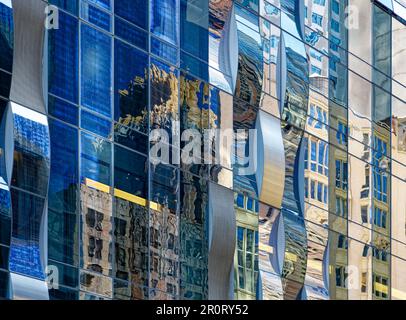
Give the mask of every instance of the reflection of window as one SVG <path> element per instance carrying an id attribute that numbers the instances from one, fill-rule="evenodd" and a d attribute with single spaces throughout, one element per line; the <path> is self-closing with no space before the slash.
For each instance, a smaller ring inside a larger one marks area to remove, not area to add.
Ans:
<path id="1" fill-rule="evenodd" d="M 318 14 L 313 12 L 312 15 L 312 22 L 320 26 L 322 26 L 323 16 L 322 16 Z"/>
<path id="2" fill-rule="evenodd" d="M 310 110 L 308 120 L 308 125 L 317 129 L 323 129 L 323 127 L 327 129 L 328 122 L 329 120 L 327 114 L 327 112 L 320 107 L 313 104 L 310 104 Z M 319 70 L 314 70 L 313 74 L 314 73 L 321 72 L 320 68 Z M 312 66 L 315 68 L 317 67 Z"/>
<path id="3" fill-rule="evenodd" d="M 373 177 L 374 197 L 378 200 L 387 203 L 388 201 L 388 175 L 386 171 L 388 169 L 387 158 L 386 160 L 387 154 L 387 143 L 381 139 L 375 136 L 374 139 L 373 162 L 374 167 L 373 168 Z"/>
<path id="4" fill-rule="evenodd" d="M 347 216 L 348 211 L 347 200 L 339 196 L 336 196 L 336 214 L 339 216 L 346 218 Z"/>
<path id="5" fill-rule="evenodd" d="M 239 226 L 237 230 L 237 264 L 236 273 L 237 273 L 235 278 L 238 283 L 238 288 L 249 292 L 253 295 L 256 291 L 256 282 L 258 275 L 258 233 L 253 230 L 245 228 Z"/>
<path id="6" fill-rule="evenodd" d="M 386 229 L 387 223 L 387 211 L 379 208 L 375 206 L 374 211 L 374 225 Z"/>
<path id="7" fill-rule="evenodd" d="M 367 165 L 365 167 L 365 183 L 362 187 L 360 198 L 363 199 L 369 198 L 370 184 L 370 167 L 371 166 Z"/>
<path id="8" fill-rule="evenodd" d="M 336 0 L 332 0 L 331 7 L 333 12 L 338 15 L 340 13 L 340 9 L 339 2 Z"/>
<path id="9" fill-rule="evenodd" d="M 90 258 L 94 258 L 93 257 L 100 260 L 102 259 L 103 241 L 102 239 L 93 237 L 94 236 L 89 236 L 88 241 L 89 239 L 88 246 L 88 255 Z"/>
<path id="10" fill-rule="evenodd" d="M 328 186 L 320 182 L 314 180 L 310 180 L 310 198 L 326 204 L 328 203 Z M 305 180 L 305 197 L 309 199 L 308 188 L 308 184 L 309 180 L 307 177 Z"/>
<path id="11" fill-rule="evenodd" d="M 373 294 L 376 296 L 374 297 L 383 298 L 385 299 L 388 298 L 388 278 L 382 276 L 376 275 L 374 275 L 373 278 L 374 283 L 373 288 Z"/>
<path id="12" fill-rule="evenodd" d="M 95 238 L 93 236 L 89 236 L 88 247 L 88 256 L 92 258 L 93 256 L 94 258 L 95 253 L 95 249 L 96 247 L 95 242 Z"/>
<path id="13" fill-rule="evenodd" d="M 338 248 L 343 249 L 348 249 L 348 242 L 345 236 L 340 234 L 338 237 Z"/>
<path id="14" fill-rule="evenodd" d="M 337 20 L 331 19 L 331 29 L 336 32 L 339 33 L 340 31 L 340 26 L 339 22 L 335 21 Z"/>
<path id="15" fill-rule="evenodd" d="M 310 196 L 313 200 L 314 199 L 316 198 L 315 193 L 315 188 L 316 182 L 313 180 L 311 180 L 311 189 Z"/>
<path id="16" fill-rule="evenodd" d="M 102 231 L 103 229 L 103 220 L 104 216 L 103 213 L 102 213 L 90 208 L 88 208 L 86 216 L 86 222 L 88 227 L 90 228 L 94 228 L 98 231 Z"/>
<path id="17" fill-rule="evenodd" d="M 309 153 L 308 138 L 304 138 L 303 142 L 305 147 L 304 148 L 304 157 L 305 169 L 308 170 L 309 168 L 309 163 L 308 165 L 309 159 Z"/>
<path id="18" fill-rule="evenodd" d="M 368 245 L 364 245 L 363 254 L 362 255 L 363 257 L 367 257 L 368 255 L 369 250 L 369 246 Z"/>
<path id="19" fill-rule="evenodd" d="M 313 65 L 311 65 L 311 73 L 314 74 L 321 75 L 321 69 Z"/>
<path id="20" fill-rule="evenodd" d="M 335 161 L 336 171 L 336 187 L 343 190 L 347 190 L 348 186 L 348 163 L 341 160 L 337 160 Z"/>
<path id="21" fill-rule="evenodd" d="M 258 213 L 259 211 L 259 204 L 258 200 L 252 198 L 247 196 L 245 196 L 242 194 L 236 193 L 235 196 L 235 203 L 237 207 L 251 212 L 252 213 Z"/>
<path id="22" fill-rule="evenodd" d="M 236 198 L 236 202 L 237 206 L 238 207 L 243 209 L 245 207 L 244 204 L 244 196 L 241 194 L 237 194 Z"/>
<path id="23" fill-rule="evenodd" d="M 388 255 L 386 251 L 380 250 L 376 248 L 373 248 L 373 257 L 378 260 L 385 262 L 389 261 L 388 260 Z"/>
<path id="24" fill-rule="evenodd" d="M 336 285 L 337 287 L 346 288 L 346 286 L 347 274 L 344 266 L 340 266 L 335 268 L 336 276 Z"/>
<path id="25" fill-rule="evenodd" d="M 304 186 L 305 194 L 305 198 L 307 198 L 308 200 L 309 196 L 309 188 L 308 183 L 309 185 L 309 179 L 307 178 L 305 178 Z"/>
<path id="26" fill-rule="evenodd" d="M 367 274 L 365 271 L 363 274 L 362 272 L 361 281 L 361 291 L 362 293 L 366 293 L 367 291 Z"/>
<path id="27" fill-rule="evenodd" d="M 305 165 L 305 169 L 309 169 L 309 157 L 310 159 L 310 170 L 326 176 L 328 176 L 329 172 L 328 164 L 329 150 L 329 144 L 322 140 L 308 139 L 307 137 L 304 141 L 305 145 L 304 151 L 305 153 L 304 157 Z M 309 147 L 308 143 L 310 140 L 310 155 L 309 152 Z"/>
<path id="28" fill-rule="evenodd" d="M 338 121 L 338 130 L 336 134 L 337 142 L 342 145 L 347 145 L 348 140 L 348 126 L 343 123 L 340 121 Z"/>

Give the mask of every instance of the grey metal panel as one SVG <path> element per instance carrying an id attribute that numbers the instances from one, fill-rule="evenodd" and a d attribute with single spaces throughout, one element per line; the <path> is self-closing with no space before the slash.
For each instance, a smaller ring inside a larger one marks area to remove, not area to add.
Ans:
<path id="1" fill-rule="evenodd" d="M 45 25 L 45 10 L 46 4 L 44 1 L 32 0 L 13 0 L 14 36 L 13 71 L 10 95 L 11 103 L 7 110 L 6 137 L 6 164 L 8 183 L 10 184 L 12 173 L 14 146 L 15 137 L 13 137 L 14 128 L 12 127 L 14 123 L 14 108 L 20 109 L 25 107 L 24 116 L 31 117 L 34 122 L 39 120 L 46 112 L 44 97 L 44 71 L 43 67 L 44 61 L 43 57 L 44 47 Z M 49 296 L 46 281 L 35 279 L 19 274 L 11 273 L 12 295 L 13 299 L 22 299 L 45 300 L 49 299 Z M 41 219 L 40 228 L 39 241 L 42 268 L 46 268 L 47 260 L 47 209 L 45 205 Z M 35 115 L 35 111 L 42 114 L 42 116 Z M 49 163 L 48 164 L 48 179 L 49 177 Z M 49 155 L 45 155 L 48 159 L 49 160 Z M 49 139 L 49 135 L 44 138 Z"/>
<path id="2" fill-rule="evenodd" d="M 5 118 L 6 116 L 5 129 L 5 152 L 5 161 L 7 180 L 7 184 L 10 185 L 13 165 L 14 145 L 14 129 L 13 114 L 11 108 L 11 104 L 9 101 L 7 108 Z"/>
<path id="3" fill-rule="evenodd" d="M 261 110 L 260 110 L 257 117 L 258 147 L 258 168 L 256 175 L 259 192 L 259 199 L 263 202 L 275 208 L 281 208 L 284 190 L 285 170 L 285 153 L 283 140 L 281 130 L 281 125 L 280 120 Z"/>
<path id="4" fill-rule="evenodd" d="M 13 273 L 10 273 L 11 277 L 12 288 L 13 300 L 49 300 L 48 287 L 46 282 L 21 275 Z"/>
<path id="5" fill-rule="evenodd" d="M 208 262 L 209 300 L 228 300 L 233 298 L 233 279 L 232 275 L 236 238 L 236 216 L 234 210 L 234 195 L 232 190 L 223 187 L 214 183 L 210 182 L 209 187 L 209 197 L 210 201 L 209 206 L 209 251 Z"/>
<path id="6" fill-rule="evenodd" d="M 25 106 L 42 113 L 46 113 L 43 95 L 42 82 L 43 67 L 42 62 L 45 27 L 44 23 L 45 19 L 45 2 L 36 0 L 13 0 L 14 28 L 14 49 L 13 72 L 12 82 L 10 96 L 11 100 Z"/>

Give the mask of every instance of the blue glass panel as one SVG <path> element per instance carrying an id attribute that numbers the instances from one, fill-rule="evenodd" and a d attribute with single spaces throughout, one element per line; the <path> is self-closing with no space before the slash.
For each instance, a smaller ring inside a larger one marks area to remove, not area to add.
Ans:
<path id="1" fill-rule="evenodd" d="M 77 207 L 76 198 L 76 193 L 78 181 L 78 134 L 77 129 L 73 128 L 55 120 L 50 120 L 51 154 L 51 159 L 52 157 L 48 199 L 48 208 L 62 212 L 76 212 Z"/>
<path id="2" fill-rule="evenodd" d="M 2 184 L 0 186 L 0 231 L 1 229 L 0 236 L 0 243 L 4 245 L 10 245 L 11 229 L 11 202 L 10 193 L 8 187 Z"/>
<path id="3" fill-rule="evenodd" d="M 4 299 L 9 299 L 10 297 L 9 288 L 11 287 L 10 282 L 10 277 L 8 272 L 0 271 L 0 297 Z"/>
<path id="4" fill-rule="evenodd" d="M 176 45 L 178 41 L 179 17 L 179 5 L 178 0 L 150 0 L 151 6 L 151 32 L 164 40 Z"/>
<path id="5" fill-rule="evenodd" d="M 377 0 L 390 10 L 393 11 L 393 5 L 392 0 Z"/>
<path id="6" fill-rule="evenodd" d="M 103 8 L 107 10 L 111 10 L 111 0 L 87 0 L 87 1 L 95 4 L 98 5 Z"/>
<path id="7" fill-rule="evenodd" d="M 79 14 L 78 13 L 78 0 L 49 0 L 50 5 L 51 4 L 59 6 L 58 7 L 63 9 L 75 15 Z"/>
<path id="8" fill-rule="evenodd" d="M 130 43 L 147 51 L 148 49 L 148 33 L 145 31 L 119 18 L 115 18 L 115 35 Z"/>
<path id="9" fill-rule="evenodd" d="M 79 273 L 77 268 L 69 266 L 53 261 L 48 261 L 49 265 L 55 266 L 57 268 L 58 272 L 58 279 L 59 285 L 72 287 L 74 288 L 78 286 L 79 280 Z"/>
<path id="10" fill-rule="evenodd" d="M 59 289 L 53 289 L 49 290 L 50 300 L 78 300 L 79 298 L 79 291 L 62 287 L 59 287 Z"/>
<path id="11" fill-rule="evenodd" d="M 25 108 L 13 104 L 14 122 L 14 160 L 11 184 L 19 188 L 45 196 L 47 192 L 48 179 L 49 175 L 50 157 L 49 132 L 45 116 Z"/>
<path id="12" fill-rule="evenodd" d="M 172 127 L 173 121 L 179 120 L 179 109 L 178 105 L 179 71 L 172 66 L 163 63 L 158 60 L 151 58 L 151 77 L 150 81 L 151 85 L 150 94 L 150 129 L 163 129 L 167 130 L 169 137 L 169 143 L 172 143 Z"/>
<path id="13" fill-rule="evenodd" d="M 115 14 L 120 17 L 125 19 L 142 28 L 147 29 L 148 21 L 148 1 L 142 0 L 115 0 L 114 4 L 115 8 Z"/>
<path id="14" fill-rule="evenodd" d="M 7 181 L 7 175 L 5 161 L 5 152 L 0 153 L 0 185 L 3 184 L 8 184 L 4 181 Z M 5 120 L 6 111 L 5 113 L 8 104 L 7 100 L 0 99 L 0 123 L 5 123 L 6 119 Z M 0 148 L 5 149 L 5 144 L 6 142 L 4 137 L 4 133 L 3 131 L 0 135 Z"/>
<path id="15" fill-rule="evenodd" d="M 103 139 L 86 133 L 82 133 L 81 138 L 81 176 L 82 180 L 86 178 L 108 185 L 110 185 L 111 157 L 111 144 Z"/>
<path id="16" fill-rule="evenodd" d="M 251 9 L 257 11 L 258 13 L 259 7 L 259 0 L 236 0 L 237 3 L 239 3 L 244 6 Z"/>
<path id="17" fill-rule="evenodd" d="M 140 132 L 125 125 L 120 123 L 116 123 L 114 127 L 114 138 L 115 142 L 145 154 L 147 154 L 149 149 L 149 139 L 148 135 Z"/>
<path id="18" fill-rule="evenodd" d="M 181 0 L 180 9 L 180 26 L 181 48 L 185 51 L 194 55 L 195 56 L 200 58 L 206 62 L 208 59 L 208 42 L 209 44 L 208 35 L 208 1 L 200 1 L 198 2 L 190 0 Z"/>
<path id="19" fill-rule="evenodd" d="M 77 265 L 79 248 L 77 233 L 78 189 L 78 134 L 77 130 L 58 121 L 50 120 L 51 149 L 51 169 L 48 198 L 48 257 L 52 259 L 73 265 Z"/>
<path id="20" fill-rule="evenodd" d="M 81 127 L 83 128 L 99 135 L 106 138 L 109 138 L 111 134 L 111 128 L 112 126 L 110 121 L 105 119 L 100 118 L 93 114 L 82 110 L 81 115 Z"/>
<path id="21" fill-rule="evenodd" d="M 0 244 L 0 269 L 3 269 L 8 270 L 9 262 L 9 248 L 4 246 L 1 246 Z"/>
<path id="22" fill-rule="evenodd" d="M 13 32 L 14 28 L 13 23 L 13 13 L 12 8 L 8 6 L 3 3 L 0 3 L 0 58 L 1 56 L 0 63 L 0 68 L 11 72 L 12 68 L 13 52 Z"/>
<path id="23" fill-rule="evenodd" d="M 78 220 L 76 214 L 68 212 L 60 212 L 50 209 L 48 211 L 48 258 L 72 265 L 78 265 L 79 257 L 78 258 L 79 250 L 79 246 L 77 234 L 78 230 Z M 71 193 L 76 192 L 72 188 Z"/>
<path id="24" fill-rule="evenodd" d="M 119 123 L 136 130 L 147 133 L 148 129 L 148 119 L 147 115 L 148 105 L 148 55 L 116 39 L 115 44 L 115 120 Z"/>
<path id="25" fill-rule="evenodd" d="M 28 194 L 24 192 L 11 189 L 11 193 L 13 213 L 13 228 L 10 252 L 10 271 L 36 278 L 44 280 L 45 278 L 41 262 L 40 241 L 40 235 L 41 221 L 43 216 L 44 204 L 44 200 L 35 196 Z"/>
<path id="26" fill-rule="evenodd" d="M 49 96 L 48 99 L 48 108 L 49 114 L 66 122 L 77 126 L 78 124 L 78 107 L 72 104 L 60 99 L 53 96 Z"/>
<path id="27" fill-rule="evenodd" d="M 111 116 L 111 43 L 111 37 L 83 24 L 82 23 L 81 30 L 81 88 L 82 92 L 81 101 L 82 105 L 103 115 L 107 116 Z"/>
<path id="28" fill-rule="evenodd" d="M 49 30 L 49 53 L 48 80 L 49 92 L 77 104 L 78 102 L 78 20 L 62 12 L 59 12 L 59 30 Z"/>
<path id="29" fill-rule="evenodd" d="M 11 75 L 7 73 L 0 71 L 0 96 L 7 98 L 9 97 L 11 85 Z"/>
<path id="30" fill-rule="evenodd" d="M 107 31 L 111 31 L 111 16 L 107 12 L 103 11 L 92 5 L 85 2 L 82 2 L 81 7 L 81 18 Z"/>
<path id="31" fill-rule="evenodd" d="M 143 198 L 147 198 L 148 183 L 147 172 L 147 157 L 115 145 L 115 160 L 114 183 L 115 188 Z"/>
<path id="32" fill-rule="evenodd" d="M 201 61 L 194 57 L 184 52 L 181 52 L 181 68 L 188 72 L 189 72 L 201 78 L 205 81 L 208 81 L 208 65 L 202 61 Z"/>
<path id="33" fill-rule="evenodd" d="M 174 212 L 176 212 L 178 208 L 178 203 L 179 183 L 178 176 L 179 170 L 169 165 L 158 164 L 157 166 L 151 167 L 151 173 L 150 171 L 151 181 L 150 200 L 151 200 L 167 207 Z"/>
<path id="34" fill-rule="evenodd" d="M 159 40 L 153 37 L 151 37 L 151 53 L 155 55 L 161 57 L 159 58 L 164 59 L 173 64 L 177 66 L 178 64 L 178 49 L 175 47 Z"/>

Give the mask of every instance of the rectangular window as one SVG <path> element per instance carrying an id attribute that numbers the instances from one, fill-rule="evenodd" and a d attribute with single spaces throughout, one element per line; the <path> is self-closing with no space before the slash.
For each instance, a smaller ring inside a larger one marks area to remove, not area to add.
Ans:
<path id="1" fill-rule="evenodd" d="M 317 199 L 319 202 L 323 202 L 323 184 L 319 182 L 318 181 L 317 194 Z"/>
<path id="2" fill-rule="evenodd" d="M 308 199 L 309 197 L 309 188 L 308 183 L 309 185 L 309 179 L 307 178 L 305 178 L 304 186 L 305 190 L 305 198 Z"/>
<path id="3" fill-rule="evenodd" d="M 318 173 L 323 174 L 324 170 L 324 164 L 326 147 L 327 147 L 326 143 L 323 141 L 319 141 L 319 145 L 318 160 Z"/>
<path id="4" fill-rule="evenodd" d="M 84 24 L 81 24 L 81 104 L 85 107 L 107 117 L 111 117 L 111 91 L 112 85 L 111 68 L 112 46 L 112 41 L 111 37 Z"/>
<path id="5" fill-rule="evenodd" d="M 337 20 L 332 19 L 331 22 L 331 29 L 336 32 L 339 33 L 340 33 L 340 26 L 339 22 L 335 21 Z"/>
<path id="6" fill-rule="evenodd" d="M 303 141 L 305 150 L 304 151 L 305 170 L 308 170 L 309 168 L 309 152 L 308 139 L 306 136 Z"/>
<path id="7" fill-rule="evenodd" d="M 340 11 L 340 6 L 338 1 L 336 0 L 332 0 L 332 10 L 335 14 L 339 15 Z"/>
<path id="8" fill-rule="evenodd" d="M 313 140 L 311 140 L 311 170 L 314 172 L 318 171 L 317 170 L 317 142 Z"/>
<path id="9" fill-rule="evenodd" d="M 322 26 L 323 18 L 324 17 L 318 14 L 313 12 L 312 15 L 312 22 L 317 25 Z"/>
<path id="10" fill-rule="evenodd" d="M 311 197 L 312 199 L 316 199 L 315 190 L 316 185 L 315 187 L 315 181 L 313 180 L 311 180 Z"/>

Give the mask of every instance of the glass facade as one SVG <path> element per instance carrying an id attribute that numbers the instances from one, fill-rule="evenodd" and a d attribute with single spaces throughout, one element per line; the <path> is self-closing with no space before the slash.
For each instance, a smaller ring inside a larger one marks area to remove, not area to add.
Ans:
<path id="1" fill-rule="evenodd" d="M 402 0 L 69 0 L 28 0 L 23 5 L 11 0 L 0 0 L 0 299 L 25 298 L 30 286 L 41 288 L 42 295 L 31 297 L 55 300 L 151 299 L 174 300 L 234 299 L 239 300 L 406 300 L 406 201 L 402 195 L 406 189 L 406 64 L 406 2 Z M 23 6 L 38 14 L 39 40 L 42 63 L 37 69 L 22 67 L 24 43 L 30 43 L 22 25 L 27 13 Z M 43 22 L 46 5 L 56 16 L 47 27 Z M 18 80 L 25 76 L 29 79 L 38 78 L 39 88 Z M 24 95 L 37 89 L 39 100 Z"/>

